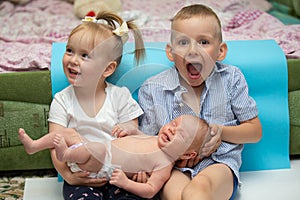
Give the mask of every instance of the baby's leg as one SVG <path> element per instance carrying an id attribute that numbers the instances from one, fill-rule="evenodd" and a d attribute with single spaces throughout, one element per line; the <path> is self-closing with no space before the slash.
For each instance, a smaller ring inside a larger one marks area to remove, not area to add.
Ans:
<path id="1" fill-rule="evenodd" d="M 80 168 L 85 171 L 93 172 L 97 172 L 100 171 L 103 165 L 104 159 L 105 159 L 106 151 L 105 144 L 104 146 L 102 143 L 96 142 L 78 143 L 76 144 L 80 144 L 76 147 L 72 148 L 68 147 L 65 138 L 60 135 L 61 134 L 56 134 L 54 141 L 54 144 L 56 152 L 57 159 L 64 162 L 70 162 L 77 163 Z M 95 154 L 93 153 L 93 154 L 90 152 L 96 152 Z M 97 151 L 92 151 L 95 150 Z"/>
<path id="2" fill-rule="evenodd" d="M 39 151 L 54 147 L 52 141 L 53 135 L 52 135 L 49 133 L 37 140 L 34 140 L 29 137 L 26 133 L 24 129 L 20 128 L 19 131 L 18 139 L 21 141 L 24 146 L 25 150 L 28 154 L 33 154 Z"/>
<path id="3" fill-rule="evenodd" d="M 90 159 L 91 155 L 86 149 L 87 148 L 83 145 L 85 144 L 78 143 L 76 144 L 80 144 L 76 147 L 74 145 L 74 148 L 69 148 L 64 137 L 63 136 L 59 134 L 55 134 L 54 142 L 53 142 L 55 147 L 57 159 L 64 162 L 70 162 L 81 163 L 81 164 L 86 162 Z"/>
<path id="4" fill-rule="evenodd" d="M 56 151 L 56 155 L 57 159 L 64 162 L 67 161 L 68 157 L 69 153 L 70 155 L 70 150 L 67 145 L 65 140 L 63 136 L 62 138 L 62 135 L 58 134 L 56 134 L 53 141 L 54 146 Z"/>

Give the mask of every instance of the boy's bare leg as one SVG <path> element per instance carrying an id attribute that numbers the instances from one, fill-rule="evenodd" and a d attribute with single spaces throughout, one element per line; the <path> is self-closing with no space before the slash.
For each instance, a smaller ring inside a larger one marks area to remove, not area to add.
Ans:
<path id="1" fill-rule="evenodd" d="M 31 139 L 28 134 L 26 134 L 25 130 L 21 128 L 20 128 L 18 133 L 18 138 L 22 143 L 24 145 L 25 151 L 29 154 L 33 154 L 39 151 L 44 150 L 50 148 L 54 148 L 52 140 L 54 135 L 52 134 L 47 134 L 40 138 L 41 139 L 35 140 Z"/>
<path id="2" fill-rule="evenodd" d="M 189 177 L 182 172 L 176 169 L 173 169 L 172 172 L 170 179 L 168 180 L 161 191 L 160 196 L 162 200 L 181 200 L 182 194 L 182 192 L 186 186 L 191 180 Z"/>
<path id="3" fill-rule="evenodd" d="M 182 195 L 182 200 L 188 200 L 209 199 L 224 200 L 228 200 L 232 194 L 233 190 L 233 174 L 229 167 L 224 164 L 217 164 L 211 165 L 207 167 L 192 179 L 188 185 L 184 189 Z"/>

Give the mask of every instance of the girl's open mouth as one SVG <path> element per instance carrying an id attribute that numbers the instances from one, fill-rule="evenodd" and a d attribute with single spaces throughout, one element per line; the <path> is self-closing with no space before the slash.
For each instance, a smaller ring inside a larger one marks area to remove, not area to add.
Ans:
<path id="1" fill-rule="evenodd" d="M 70 68 L 68 69 L 70 74 L 77 75 L 80 73 L 76 70 Z"/>

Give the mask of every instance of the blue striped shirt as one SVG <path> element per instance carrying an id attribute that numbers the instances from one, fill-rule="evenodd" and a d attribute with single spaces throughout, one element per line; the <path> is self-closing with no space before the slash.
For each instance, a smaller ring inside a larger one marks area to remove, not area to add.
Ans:
<path id="1" fill-rule="evenodd" d="M 200 108 L 200 112 L 198 116 L 210 123 L 226 125 L 237 125 L 241 122 L 251 119 L 257 116 L 258 112 L 255 101 L 248 95 L 248 87 L 245 78 L 240 69 L 234 66 L 227 65 L 217 62 L 215 68 L 209 77 L 206 79 L 204 88 L 199 102 Z M 178 72 L 174 66 L 168 70 L 164 71 L 157 75 L 150 78 L 143 83 L 139 90 L 139 103 L 144 113 L 139 119 L 140 127 L 142 131 L 150 135 L 155 135 L 163 125 L 180 115 L 185 114 L 189 114 L 196 115 L 193 111 L 182 99 L 182 94 L 188 90 L 180 85 Z M 239 181 L 239 171 L 241 164 L 241 153 L 243 149 L 243 145 L 239 144 L 234 144 L 222 142 L 218 150 L 209 157 L 200 162 L 192 169 L 184 168 L 183 171 L 187 170 L 191 172 L 192 177 L 198 174 L 204 168 L 214 163 L 223 163 L 229 166 L 233 170 Z"/>

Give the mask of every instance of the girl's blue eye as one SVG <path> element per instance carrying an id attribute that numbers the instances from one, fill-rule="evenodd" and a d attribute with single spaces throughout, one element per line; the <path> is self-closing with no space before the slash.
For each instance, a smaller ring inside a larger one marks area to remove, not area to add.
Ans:
<path id="1" fill-rule="evenodd" d="M 66 51 L 66 53 L 72 53 L 72 49 L 71 48 L 67 48 Z"/>
<path id="2" fill-rule="evenodd" d="M 82 57 L 85 59 L 89 59 L 89 55 L 87 54 L 82 54 Z"/>

